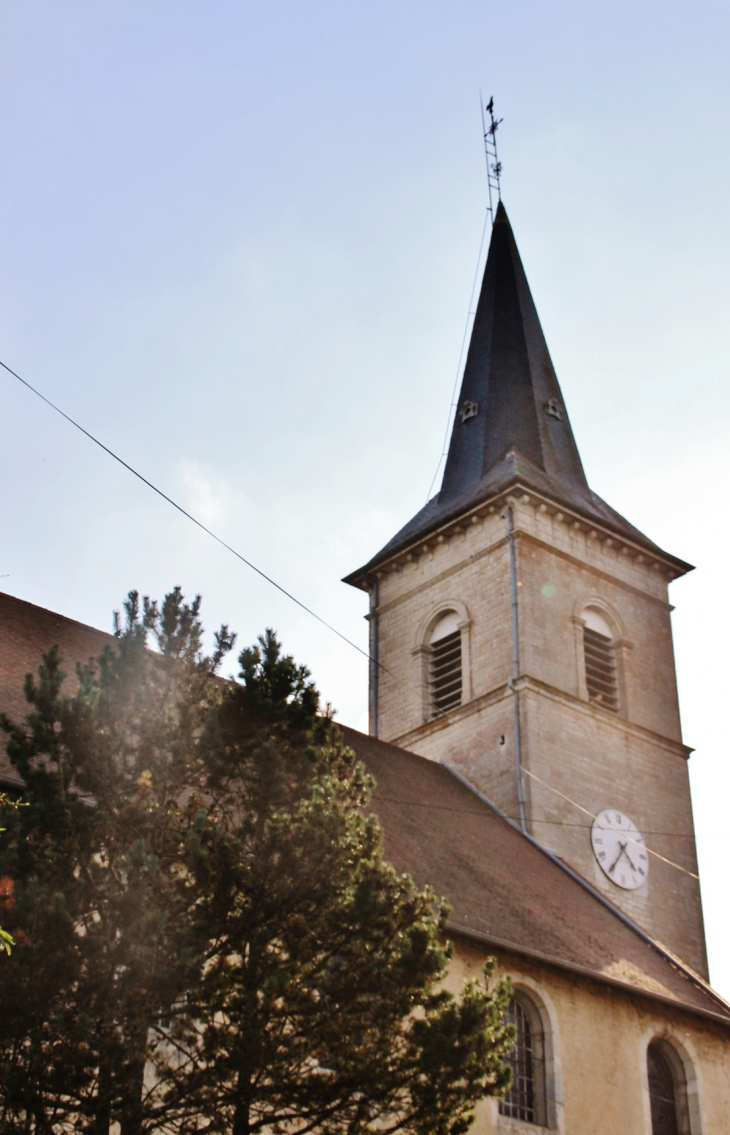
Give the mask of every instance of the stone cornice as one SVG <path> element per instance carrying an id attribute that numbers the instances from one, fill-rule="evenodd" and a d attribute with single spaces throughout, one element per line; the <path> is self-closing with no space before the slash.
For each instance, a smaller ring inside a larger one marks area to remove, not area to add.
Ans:
<path id="1" fill-rule="evenodd" d="M 488 501 L 483 501 L 472 508 L 436 527 L 425 536 L 419 536 L 410 544 L 366 569 L 351 574 L 346 580 L 353 585 L 368 591 L 373 578 L 379 578 L 394 570 L 401 570 L 408 563 L 465 531 L 469 526 L 481 524 L 484 519 L 500 512 L 510 503 L 530 505 L 539 511 L 571 526 L 574 531 L 581 531 L 605 545 L 661 573 L 667 581 L 677 578 L 693 569 L 691 565 L 659 549 L 650 550 L 643 544 L 617 532 L 612 526 L 587 518 L 577 510 L 562 504 L 558 505 L 554 500 L 517 480 Z"/>
<path id="2" fill-rule="evenodd" d="M 469 942 L 531 960 L 558 970 L 590 979 L 598 983 L 620 990 L 633 999 L 637 996 L 645 997 L 651 1001 L 658 1002 L 684 1013 L 690 1013 L 722 1025 L 726 1029 L 730 1027 L 730 1016 L 723 1013 L 701 1008 L 659 993 L 642 986 L 634 985 L 590 968 L 526 946 L 508 941 L 449 920 L 446 925 L 448 932 Z M 699 976 L 691 974 L 695 981 L 722 1006 L 724 1001 Z M 688 969 L 682 964 L 681 969 Z"/>
<path id="3" fill-rule="evenodd" d="M 647 591 L 635 586 L 619 576 L 545 541 L 519 526 L 514 529 L 515 537 L 530 543 L 581 569 L 594 573 L 598 578 L 608 581 L 667 610 L 673 610 L 672 605 Z M 387 612 L 436 584 L 447 579 L 500 548 L 507 545 L 508 540 L 506 534 L 454 564 L 446 568 L 441 572 L 426 579 L 385 603 L 380 604 L 377 610 L 378 615 Z"/>
<path id="4" fill-rule="evenodd" d="M 519 690 L 530 691 L 550 698 L 578 711 L 595 717 L 602 723 L 642 738 L 686 760 L 695 750 L 680 741 L 660 734 L 621 715 L 584 700 L 531 676 L 522 675 L 515 684 Z"/>
<path id="5" fill-rule="evenodd" d="M 473 553 L 466 558 L 421 582 L 399 596 L 377 607 L 377 613 L 382 614 L 396 607 L 401 603 L 432 587 L 436 583 L 441 582 L 477 562 L 497 549 L 507 545 L 508 540 L 506 535 L 494 541 L 487 546 Z"/>
<path id="6" fill-rule="evenodd" d="M 512 697 L 511 688 L 505 683 L 484 694 L 448 712 L 448 717 L 439 717 L 425 723 L 399 736 L 387 739 L 389 743 L 405 749 L 410 745 L 439 732 L 472 716 L 481 710 L 507 697 Z"/>
<path id="7" fill-rule="evenodd" d="M 592 716 L 603 724 L 658 746 L 674 756 L 687 760 L 694 750 L 677 740 L 662 735 L 628 719 L 552 686 L 534 677 L 524 674 L 515 681 L 514 685 L 518 692 L 530 692 L 558 701 L 569 709 Z M 450 712 L 448 717 L 441 717 L 425 723 L 401 735 L 387 739 L 389 743 L 405 749 L 452 726 L 457 726 L 487 707 L 512 696 L 512 689 L 506 682 Z"/>
<path id="8" fill-rule="evenodd" d="M 671 611 L 675 608 L 667 601 L 659 598 L 621 578 L 621 577 L 585 560 L 575 556 L 558 547 L 523 529 L 515 528 L 515 535 L 526 542 L 530 543 L 583 570 L 588 570 L 604 580 L 651 601 L 664 609 Z"/>

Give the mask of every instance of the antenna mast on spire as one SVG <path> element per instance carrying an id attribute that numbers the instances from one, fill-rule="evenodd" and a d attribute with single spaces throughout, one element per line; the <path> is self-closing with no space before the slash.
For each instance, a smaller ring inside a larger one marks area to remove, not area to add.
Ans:
<path id="1" fill-rule="evenodd" d="M 496 135 L 497 130 L 503 119 L 494 119 L 494 100 L 492 95 L 486 108 L 480 91 L 480 102 L 486 162 L 487 166 L 489 201 L 488 209 L 493 225 L 494 220 L 493 191 L 496 195 L 497 202 L 501 201 L 501 179 L 502 165 L 498 158 Z M 485 118 L 485 109 L 489 115 L 489 125 L 488 127 Z"/>

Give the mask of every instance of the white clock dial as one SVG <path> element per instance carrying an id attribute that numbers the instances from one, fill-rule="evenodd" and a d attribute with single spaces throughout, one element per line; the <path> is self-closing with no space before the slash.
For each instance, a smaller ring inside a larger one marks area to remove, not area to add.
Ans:
<path id="1" fill-rule="evenodd" d="M 625 814 L 614 808 L 604 810 L 597 815 L 592 825 L 591 840 L 594 853 L 600 866 L 609 879 L 619 887 L 629 890 L 637 889 L 647 878 L 649 863 L 644 839 L 634 822 Z"/>

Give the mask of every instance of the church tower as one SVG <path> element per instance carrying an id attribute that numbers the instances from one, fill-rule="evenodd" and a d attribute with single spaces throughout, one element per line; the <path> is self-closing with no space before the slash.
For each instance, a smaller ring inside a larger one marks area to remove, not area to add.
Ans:
<path id="1" fill-rule="evenodd" d="M 370 712 L 371 734 L 451 766 L 533 837 L 568 863 L 640 926 L 703 976 L 708 976 L 688 775 L 689 749 L 682 743 L 667 590 L 669 582 L 692 568 L 659 548 L 590 490 L 506 211 L 501 203 L 497 210 L 441 490 L 369 563 L 345 579 L 370 594 L 371 664 Z"/>

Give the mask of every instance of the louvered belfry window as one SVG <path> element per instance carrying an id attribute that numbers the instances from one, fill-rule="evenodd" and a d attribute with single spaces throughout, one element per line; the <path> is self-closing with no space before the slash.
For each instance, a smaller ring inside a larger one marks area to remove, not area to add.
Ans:
<path id="1" fill-rule="evenodd" d="M 514 1026 L 516 1035 L 514 1048 L 509 1058 L 513 1074 L 512 1085 L 504 1099 L 499 1101 L 499 1110 L 500 1114 L 530 1123 L 537 1123 L 535 1060 L 532 1025 L 525 1009 L 519 1001 L 513 999 L 510 1003 L 505 1017 L 506 1021 Z"/>
<path id="2" fill-rule="evenodd" d="M 613 712 L 619 712 L 619 700 L 616 660 L 613 634 L 607 622 L 597 610 L 590 608 L 583 615 L 584 624 L 583 637 L 587 696 L 590 702 Z"/>
<path id="3" fill-rule="evenodd" d="M 429 680 L 429 703 L 431 717 L 437 717 L 459 706 L 462 701 L 463 684 L 462 663 L 462 637 L 456 613 L 452 611 L 441 616 L 432 631 L 430 637 Z"/>

